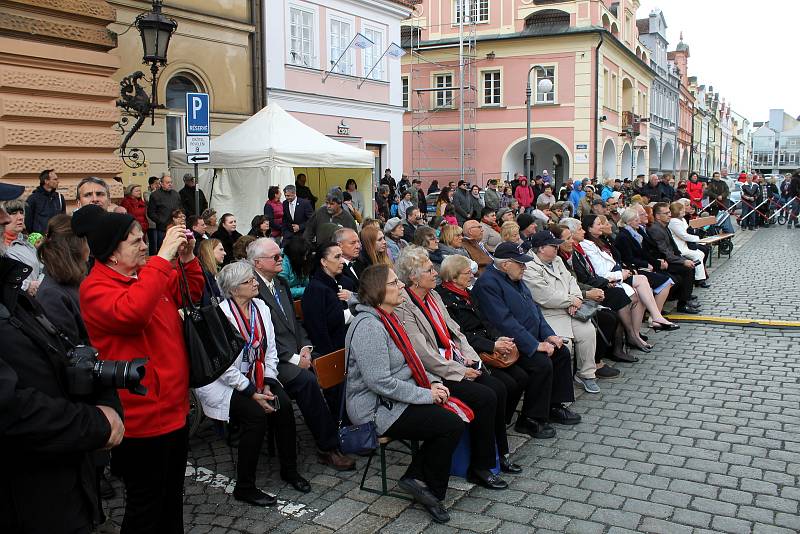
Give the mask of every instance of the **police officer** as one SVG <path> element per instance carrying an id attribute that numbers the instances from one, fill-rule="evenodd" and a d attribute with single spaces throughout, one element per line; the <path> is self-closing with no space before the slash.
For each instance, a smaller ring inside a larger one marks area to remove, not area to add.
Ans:
<path id="1" fill-rule="evenodd" d="M 0 485 L 0 532 L 40 534 L 58 532 L 89 533 L 102 518 L 98 503 L 96 475 L 91 452 L 120 444 L 124 431 L 120 411 L 110 406 L 77 402 L 68 397 L 66 382 L 66 349 L 33 299 L 19 289 L 30 270 L 28 266 L 5 256 L 4 246 L 0 241 L 0 334 L 4 347 L 0 360 L 0 471 L 3 475 Z M 0 183 L 0 200 L 11 200 L 21 195 L 23 187 Z M 0 234 L 11 218 L 0 206 Z"/>

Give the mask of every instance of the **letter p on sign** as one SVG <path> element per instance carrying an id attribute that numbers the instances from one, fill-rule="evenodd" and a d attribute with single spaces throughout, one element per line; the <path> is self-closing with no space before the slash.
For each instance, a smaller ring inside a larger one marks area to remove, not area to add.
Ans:
<path id="1" fill-rule="evenodd" d="M 208 94 L 204 93 L 186 93 L 186 135 L 191 136 L 206 136 L 210 135 L 209 116 L 209 101 Z"/>

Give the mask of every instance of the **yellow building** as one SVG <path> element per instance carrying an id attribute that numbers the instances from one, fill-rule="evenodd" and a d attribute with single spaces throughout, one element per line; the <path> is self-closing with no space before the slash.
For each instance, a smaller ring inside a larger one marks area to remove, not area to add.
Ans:
<path id="1" fill-rule="evenodd" d="M 145 165 L 135 170 L 125 165 L 118 151 L 123 136 L 117 126 L 121 114 L 115 103 L 120 96 L 120 80 L 138 70 L 149 76 L 149 67 L 141 62 L 143 52 L 141 38 L 134 24 L 136 16 L 153 8 L 151 2 L 136 0 L 61 0 L 53 3 L 36 0 L 4 1 L 0 18 L 0 180 L 26 185 L 28 193 L 38 185 L 38 173 L 45 169 L 54 169 L 61 179 L 59 190 L 67 200 L 75 199 L 75 183 L 89 174 L 104 178 L 112 187 L 112 197 L 120 197 L 123 187 L 112 179 L 119 175 L 124 183 L 146 183 L 147 177 L 167 170 L 167 150 L 183 147 L 184 94 L 188 91 L 208 92 L 210 96 L 212 136 L 220 134 L 247 119 L 263 102 L 260 31 L 261 0 L 232 2 L 228 0 L 169 0 L 162 13 L 179 23 L 168 50 L 168 64 L 158 72 L 157 87 L 158 102 L 167 106 L 156 111 L 154 125 L 148 119 L 127 145 L 144 151 Z M 143 83 L 143 88 L 150 94 L 150 83 Z"/>

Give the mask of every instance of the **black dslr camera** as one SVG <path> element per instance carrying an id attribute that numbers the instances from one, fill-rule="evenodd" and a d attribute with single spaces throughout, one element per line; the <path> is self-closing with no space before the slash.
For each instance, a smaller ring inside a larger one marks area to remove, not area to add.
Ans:
<path id="1" fill-rule="evenodd" d="M 95 390 L 95 386 L 108 387 L 119 389 L 126 389 L 132 393 L 144 396 L 148 390 L 140 384 L 145 375 L 147 358 L 138 358 L 127 361 L 98 360 L 98 351 L 91 346 L 79 345 L 67 351 L 67 370 L 68 390 L 71 395 L 84 396 L 92 394 Z"/>

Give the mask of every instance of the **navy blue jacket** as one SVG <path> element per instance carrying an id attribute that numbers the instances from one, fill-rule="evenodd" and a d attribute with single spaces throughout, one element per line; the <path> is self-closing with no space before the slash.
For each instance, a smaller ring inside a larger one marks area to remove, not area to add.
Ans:
<path id="1" fill-rule="evenodd" d="M 56 191 L 45 191 L 44 186 L 40 186 L 29 195 L 26 202 L 25 217 L 25 226 L 28 233 L 38 232 L 46 236 L 49 219 L 58 214 L 66 213 L 66 208 L 64 197 Z"/>
<path id="2" fill-rule="evenodd" d="M 289 202 L 284 199 L 283 204 L 282 233 L 284 239 L 287 240 L 296 235 L 302 236 L 305 230 L 306 222 L 312 217 L 314 209 L 309 201 L 298 197 L 294 217 L 292 219 L 289 207 Z M 296 223 L 299 227 L 299 232 L 293 233 L 291 225 Z"/>
<path id="3" fill-rule="evenodd" d="M 337 281 L 326 274 L 320 267 L 311 277 L 301 300 L 304 326 L 314 347 L 314 352 L 324 355 L 335 351 L 344 348 L 347 329 L 344 317 L 344 311 L 346 304 L 337 298 L 338 286 Z"/>
<path id="4" fill-rule="evenodd" d="M 532 356 L 537 350 L 539 343 L 556 334 L 543 317 L 528 288 L 521 281 L 514 282 L 505 274 L 497 269 L 494 265 L 490 265 L 478 279 L 472 291 L 472 296 L 477 299 L 480 309 L 487 311 L 486 318 L 503 336 L 513 338 L 521 355 Z"/>

